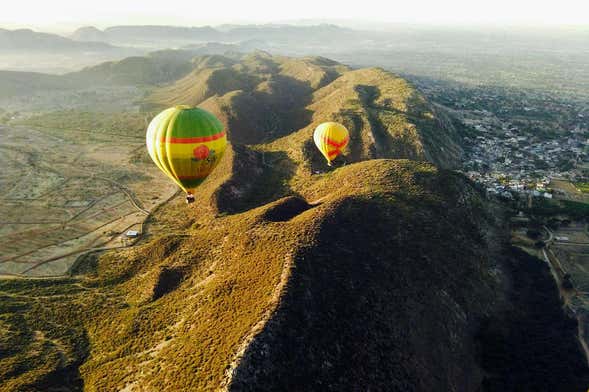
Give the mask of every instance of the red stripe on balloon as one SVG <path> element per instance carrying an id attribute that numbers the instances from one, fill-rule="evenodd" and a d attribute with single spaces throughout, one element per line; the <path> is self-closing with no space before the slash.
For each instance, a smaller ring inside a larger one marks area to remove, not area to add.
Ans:
<path id="1" fill-rule="evenodd" d="M 174 137 L 162 138 L 161 141 L 162 143 L 181 144 L 187 144 L 207 142 L 217 140 L 225 136 L 227 132 L 223 131 L 221 132 L 210 136 L 196 137 L 188 138 Z"/>
<path id="2" fill-rule="evenodd" d="M 326 137 L 325 142 L 329 145 L 336 148 L 333 150 L 328 152 L 328 157 L 331 158 L 337 156 L 345 146 L 349 140 L 349 137 L 344 138 L 340 143 L 336 142 Z"/>
<path id="3" fill-rule="evenodd" d="M 331 146 L 335 147 L 339 149 L 343 148 L 349 140 L 349 137 L 346 137 L 340 142 L 339 143 L 332 140 L 328 138 L 326 138 L 326 143 Z"/>

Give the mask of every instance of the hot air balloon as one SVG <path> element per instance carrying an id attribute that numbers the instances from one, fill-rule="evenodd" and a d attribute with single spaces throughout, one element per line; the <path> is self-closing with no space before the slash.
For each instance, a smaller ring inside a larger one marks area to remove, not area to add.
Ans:
<path id="1" fill-rule="evenodd" d="M 329 166 L 332 166 L 332 162 L 342 151 L 347 145 L 349 140 L 349 134 L 347 129 L 341 124 L 334 122 L 326 122 L 321 124 L 315 129 L 313 138 L 317 147 L 327 160 Z"/>
<path id="2" fill-rule="evenodd" d="M 225 131 L 221 122 L 212 114 L 200 108 L 192 108 L 188 106 L 177 106 L 165 110 L 157 115 L 149 124 L 146 135 L 146 142 L 149 155 L 158 167 L 162 171 L 176 183 L 187 194 L 186 199 L 187 203 L 192 203 L 194 199 L 194 190 L 202 183 L 218 164 L 226 148 L 227 140 Z"/>

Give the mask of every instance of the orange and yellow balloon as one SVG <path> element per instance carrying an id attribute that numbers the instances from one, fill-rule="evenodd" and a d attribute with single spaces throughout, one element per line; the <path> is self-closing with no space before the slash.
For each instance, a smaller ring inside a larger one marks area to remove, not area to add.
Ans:
<path id="1" fill-rule="evenodd" d="M 226 148 L 227 142 L 226 133 L 222 124 L 214 115 L 200 108 L 192 108 L 188 106 L 177 106 L 165 110 L 157 115 L 149 124 L 146 135 L 146 142 L 149 155 L 159 169 L 174 181 L 187 195 L 187 202 L 194 201 L 193 191 L 202 183 L 218 164 Z"/>
<path id="2" fill-rule="evenodd" d="M 335 122 L 326 122 L 321 124 L 315 129 L 313 137 L 317 147 L 327 160 L 329 166 L 331 166 L 334 159 L 341 154 L 343 150 L 347 145 L 349 141 L 349 132 L 343 125 Z"/>

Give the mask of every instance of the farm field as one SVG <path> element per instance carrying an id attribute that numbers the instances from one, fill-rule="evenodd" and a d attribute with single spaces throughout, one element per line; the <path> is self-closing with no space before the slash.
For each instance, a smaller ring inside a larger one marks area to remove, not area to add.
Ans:
<path id="1" fill-rule="evenodd" d="M 177 188 L 155 169 L 149 161 L 143 159 L 144 139 L 137 135 L 117 135 L 70 130 L 40 129 L 30 127 L 0 125 L 0 164 L 2 168 L 0 178 L 0 275 L 53 276 L 66 274 L 78 256 L 89 249 L 117 247 L 123 246 L 120 234 L 129 229 L 142 230 L 142 224 L 152 209 L 175 194 Z"/>

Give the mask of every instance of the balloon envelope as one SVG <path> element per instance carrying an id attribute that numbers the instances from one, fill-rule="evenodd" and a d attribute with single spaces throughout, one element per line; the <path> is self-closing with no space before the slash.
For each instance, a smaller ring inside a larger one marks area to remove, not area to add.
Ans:
<path id="1" fill-rule="evenodd" d="M 321 124 L 315 129 L 313 138 L 316 145 L 320 151 L 327 160 L 329 166 L 331 166 L 331 162 L 339 155 L 347 145 L 349 141 L 349 134 L 347 129 L 341 124 L 334 122 L 326 122 Z"/>
<path id="2" fill-rule="evenodd" d="M 226 136 L 222 123 L 212 114 L 202 109 L 185 106 L 177 106 L 165 110 L 157 115 L 149 124 L 146 135 L 146 141 L 148 152 L 151 158 L 160 169 L 186 192 L 191 195 L 197 186 L 202 183 L 218 164 L 226 148 L 227 141 Z"/>

